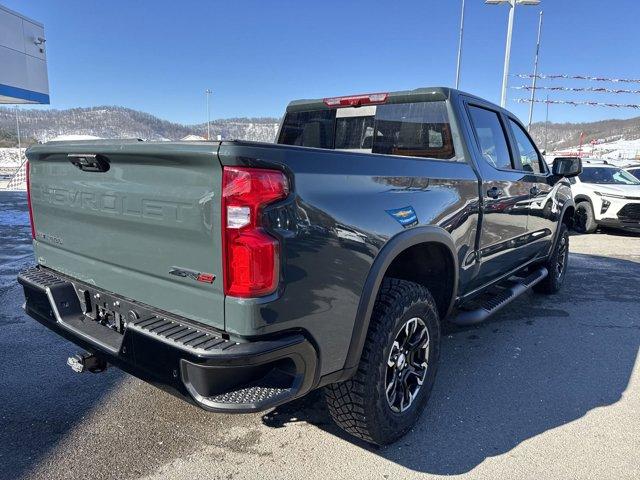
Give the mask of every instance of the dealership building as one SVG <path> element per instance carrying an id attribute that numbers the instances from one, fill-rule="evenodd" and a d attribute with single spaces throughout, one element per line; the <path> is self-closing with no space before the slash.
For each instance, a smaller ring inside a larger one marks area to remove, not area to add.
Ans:
<path id="1" fill-rule="evenodd" d="M 0 104 L 50 104 L 46 57 L 46 40 L 43 24 L 0 5 Z"/>

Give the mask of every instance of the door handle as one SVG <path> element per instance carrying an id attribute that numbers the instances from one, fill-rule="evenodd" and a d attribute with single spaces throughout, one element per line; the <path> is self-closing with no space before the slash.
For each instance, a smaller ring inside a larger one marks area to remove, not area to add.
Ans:
<path id="1" fill-rule="evenodd" d="M 496 199 L 500 197 L 504 194 L 504 192 L 501 188 L 495 187 L 493 187 L 487 191 L 487 195 L 489 198 Z"/>
<path id="2" fill-rule="evenodd" d="M 67 157 L 71 163 L 81 170 L 89 172 L 107 172 L 110 168 L 110 164 L 108 160 L 105 156 L 98 154 L 68 154 Z"/>

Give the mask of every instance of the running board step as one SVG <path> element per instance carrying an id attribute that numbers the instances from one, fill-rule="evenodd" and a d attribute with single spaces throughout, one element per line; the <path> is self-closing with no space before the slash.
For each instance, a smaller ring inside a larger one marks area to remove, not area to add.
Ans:
<path id="1" fill-rule="evenodd" d="M 202 403 L 209 407 L 218 408 L 222 407 L 226 410 L 231 411 L 238 409 L 247 410 L 262 410 L 264 405 L 279 404 L 289 398 L 293 398 L 299 389 L 299 380 L 293 376 L 285 373 L 276 368 L 271 371 L 263 378 L 254 381 L 249 384 L 228 392 L 199 399 Z"/>
<path id="2" fill-rule="evenodd" d="M 461 326 L 468 326 L 480 323 L 521 295 L 548 276 L 548 271 L 545 267 L 541 267 L 513 285 L 500 291 L 498 294 L 487 299 L 476 309 L 460 311 L 456 316 L 448 320 L 452 323 Z"/>

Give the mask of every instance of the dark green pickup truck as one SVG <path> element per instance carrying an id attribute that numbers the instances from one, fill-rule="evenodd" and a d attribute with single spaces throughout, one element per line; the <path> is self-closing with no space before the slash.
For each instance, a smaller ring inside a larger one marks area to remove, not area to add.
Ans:
<path id="1" fill-rule="evenodd" d="M 553 294 L 563 285 L 568 259 L 568 228 L 574 208 L 567 177 L 580 173 L 579 159 L 558 158 L 550 169 L 520 122 L 511 113 L 474 96 L 442 87 L 300 101 L 289 104 L 275 145 L 240 141 L 202 142 L 83 141 L 46 143 L 28 149 L 29 203 L 37 265 L 18 276 L 26 297 L 25 310 L 31 317 L 88 351 L 68 360 L 75 371 L 102 371 L 109 363 L 213 412 L 250 412 L 275 407 L 324 386 L 330 412 L 341 428 L 371 443 L 384 444 L 396 440 L 411 427 L 427 403 L 438 365 L 441 323 L 476 324 L 530 288 Z"/>

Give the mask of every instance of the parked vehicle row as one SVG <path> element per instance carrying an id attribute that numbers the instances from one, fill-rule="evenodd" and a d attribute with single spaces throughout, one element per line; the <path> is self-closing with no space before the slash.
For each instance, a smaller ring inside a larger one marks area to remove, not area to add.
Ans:
<path id="1" fill-rule="evenodd" d="M 424 88 L 419 90 L 296 101 L 288 106 L 276 144 L 236 141 L 200 142 L 79 141 L 49 143 L 28 148 L 28 196 L 36 265 L 17 278 L 24 288 L 26 312 L 37 321 L 88 351 L 68 360 L 76 371 L 103 371 L 108 362 L 209 411 L 239 413 L 275 407 L 323 386 L 331 416 L 344 430 L 368 442 L 382 445 L 396 440 L 411 428 L 427 403 L 438 370 L 442 322 L 468 325 L 480 322 L 531 288 L 545 294 L 557 293 L 567 277 L 569 230 L 575 211 L 569 180 L 582 172 L 580 158 L 558 158 L 550 169 L 520 121 L 511 113 L 480 98 L 449 88 Z"/>

